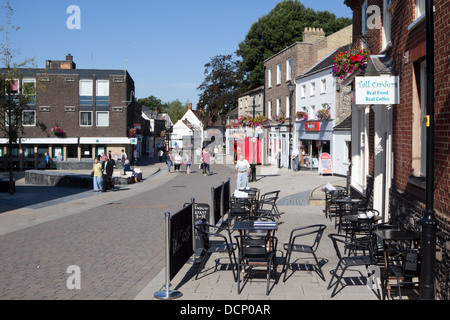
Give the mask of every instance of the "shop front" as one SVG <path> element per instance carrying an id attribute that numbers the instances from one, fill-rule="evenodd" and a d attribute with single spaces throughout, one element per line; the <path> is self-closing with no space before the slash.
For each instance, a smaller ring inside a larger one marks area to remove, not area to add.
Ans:
<path id="1" fill-rule="evenodd" d="M 333 157 L 332 139 L 333 121 L 323 120 L 318 121 L 298 121 L 296 124 L 296 128 L 297 138 L 294 147 L 299 148 L 300 154 L 300 166 L 313 169 L 319 169 L 319 163 L 320 155 L 324 153 L 330 154 Z"/>

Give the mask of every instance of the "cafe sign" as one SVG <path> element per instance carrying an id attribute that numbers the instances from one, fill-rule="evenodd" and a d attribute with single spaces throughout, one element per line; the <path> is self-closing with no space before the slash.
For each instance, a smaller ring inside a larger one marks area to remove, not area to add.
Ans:
<path id="1" fill-rule="evenodd" d="M 320 122 L 305 122 L 305 131 L 320 131 Z"/>
<path id="2" fill-rule="evenodd" d="M 391 105 L 395 104 L 399 104 L 399 76 L 376 76 L 374 77 L 355 77 L 355 95 L 356 105 L 380 104 Z"/>

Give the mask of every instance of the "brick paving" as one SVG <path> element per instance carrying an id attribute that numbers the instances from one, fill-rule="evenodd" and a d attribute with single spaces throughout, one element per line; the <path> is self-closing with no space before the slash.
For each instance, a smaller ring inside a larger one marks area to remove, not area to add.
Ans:
<path id="1" fill-rule="evenodd" d="M 142 167 L 146 181 L 128 186 L 121 186 L 119 191 L 99 194 L 86 190 L 76 190 L 68 202 L 68 195 L 59 189 L 53 189 L 54 199 L 48 199 L 32 206 L 18 206 L 19 201 L 0 214 L 0 300 L 22 299 L 41 300 L 67 299 L 72 300 L 152 300 L 155 292 L 160 290 L 164 282 L 164 212 L 176 213 L 193 196 L 197 202 L 210 203 L 211 189 L 231 177 L 232 190 L 235 186 L 233 166 L 212 165 L 213 176 L 204 176 L 194 168 L 192 175 L 167 173 L 165 164 L 151 164 Z M 246 285 L 241 295 L 237 295 L 231 272 L 220 270 L 209 274 L 198 280 L 191 279 L 196 266 L 186 264 L 171 283 L 185 294 L 182 299 L 204 300 L 233 299 L 330 299 L 330 293 L 326 288 L 327 282 L 322 281 L 312 272 L 295 272 L 286 283 L 280 282 L 274 286 L 269 296 L 265 297 L 264 283 L 251 282 Z M 332 222 L 324 218 L 322 207 L 306 205 L 305 194 L 328 182 L 342 181 L 342 177 L 318 177 L 317 172 L 305 171 L 294 173 L 285 169 L 279 170 L 269 167 L 259 167 L 258 172 L 258 181 L 252 184 L 266 191 L 281 190 L 280 198 L 292 199 L 281 206 L 283 222 L 276 235 L 280 238 L 280 248 L 293 227 L 320 222 L 329 225 L 328 232 L 332 232 Z M 345 287 L 335 299 L 376 299 L 375 295 L 364 285 Z M 330 278 L 329 273 L 336 263 L 329 240 L 324 238 L 320 254 L 327 262 L 324 267 L 328 282 Z M 72 274 L 67 273 L 68 266 L 79 266 L 81 273 L 81 290 L 69 290 L 66 283 Z M 10 202 L 3 193 L 0 197 L 0 205 Z M 148 178 L 160 168 L 160 173 Z M 14 197 L 21 197 L 18 192 Z"/>

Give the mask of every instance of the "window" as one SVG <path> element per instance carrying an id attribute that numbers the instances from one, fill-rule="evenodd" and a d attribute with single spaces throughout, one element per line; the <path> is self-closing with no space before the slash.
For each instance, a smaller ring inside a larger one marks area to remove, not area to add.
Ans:
<path id="1" fill-rule="evenodd" d="M 413 175 L 425 177 L 426 175 L 426 141 L 427 137 L 426 132 L 426 124 L 427 120 L 426 116 L 427 112 L 426 107 L 426 62 L 424 61 L 415 64 L 415 72 L 416 84 L 415 89 L 413 92 L 414 96 L 413 103 L 414 116 L 413 121 L 413 133 L 412 140 L 413 138 L 412 151 L 412 159 Z"/>
<path id="2" fill-rule="evenodd" d="M 268 118 L 271 119 L 272 117 L 272 101 L 268 101 Z"/>
<path id="3" fill-rule="evenodd" d="M 26 97 L 28 105 L 29 104 L 34 104 L 37 102 L 35 101 L 36 95 L 36 80 L 34 79 L 25 79 L 23 80 L 22 81 L 22 92 L 25 97 Z"/>
<path id="4" fill-rule="evenodd" d="M 93 81 L 91 80 L 80 80 L 80 105 L 85 106 L 92 106 L 93 102 Z"/>
<path id="5" fill-rule="evenodd" d="M 280 111 L 281 99 L 277 99 L 276 110 L 276 115 L 279 116 L 280 116 Z"/>
<path id="6" fill-rule="evenodd" d="M 278 64 L 277 67 L 277 85 L 280 85 L 281 83 L 281 77 L 282 79 L 281 72 L 281 64 Z"/>
<path id="7" fill-rule="evenodd" d="M 9 89 L 9 93 L 13 95 L 17 95 L 19 93 L 20 85 L 19 80 L 14 79 L 9 81 L 9 88 L 7 86 L 7 90 Z"/>
<path id="8" fill-rule="evenodd" d="M 321 88 L 320 90 L 321 94 L 327 93 L 326 92 L 326 79 L 322 79 L 321 82 Z"/>
<path id="9" fill-rule="evenodd" d="M 98 111 L 96 114 L 96 126 L 99 127 L 109 127 L 109 112 L 105 111 Z"/>
<path id="10" fill-rule="evenodd" d="M 366 35 L 367 31 L 367 25 L 368 13 L 368 9 L 367 0 L 363 3 L 361 11 L 363 13 L 361 14 L 362 20 L 361 31 L 362 35 Z"/>
<path id="11" fill-rule="evenodd" d="M 292 66 L 291 63 L 291 59 L 287 59 L 286 62 L 286 81 L 291 81 L 292 79 L 291 70 Z"/>
<path id="12" fill-rule="evenodd" d="M 286 96 L 286 118 L 290 118 L 290 96 Z"/>
<path id="13" fill-rule="evenodd" d="M 305 98 L 306 96 L 306 85 L 302 85 L 301 88 L 301 98 Z"/>
<path id="14" fill-rule="evenodd" d="M 391 0 L 384 0 L 383 7 L 383 23 L 382 34 L 383 48 L 386 48 L 391 42 Z"/>
<path id="15" fill-rule="evenodd" d="M 315 94 L 315 89 L 316 91 L 315 86 L 315 82 L 311 82 L 310 89 L 310 96 L 314 96 Z"/>
<path id="16" fill-rule="evenodd" d="M 309 110 L 309 112 L 308 119 L 312 120 L 316 118 L 315 115 L 315 107 L 316 106 L 312 105 Z"/>
<path id="17" fill-rule="evenodd" d="M 35 126 L 36 124 L 36 111 L 34 110 L 23 110 L 22 117 L 22 122 L 23 126 Z"/>
<path id="18" fill-rule="evenodd" d="M 109 81 L 107 80 L 98 80 L 96 83 L 96 105 L 99 106 L 108 106 L 109 104 Z"/>
<path id="19" fill-rule="evenodd" d="M 268 87 L 271 88 L 272 86 L 272 69 L 271 67 L 268 71 Z"/>
<path id="20" fill-rule="evenodd" d="M 415 18 L 416 20 L 420 18 L 424 15 L 425 15 L 425 0 L 416 0 L 415 3 Z"/>
<path id="21" fill-rule="evenodd" d="M 92 111 L 81 111 L 80 114 L 80 126 L 92 126 Z"/>

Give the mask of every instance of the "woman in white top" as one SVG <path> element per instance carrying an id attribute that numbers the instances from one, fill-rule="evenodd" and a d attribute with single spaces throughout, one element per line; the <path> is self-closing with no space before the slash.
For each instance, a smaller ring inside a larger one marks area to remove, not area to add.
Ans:
<path id="1" fill-rule="evenodd" d="M 174 158 L 174 168 L 175 172 L 179 172 L 180 167 L 182 163 L 182 158 L 179 153 L 177 153 Z"/>

